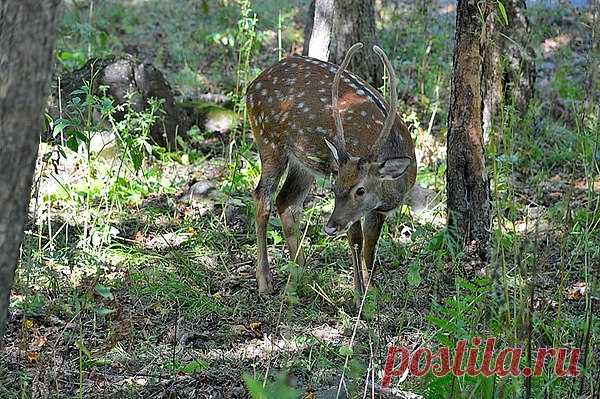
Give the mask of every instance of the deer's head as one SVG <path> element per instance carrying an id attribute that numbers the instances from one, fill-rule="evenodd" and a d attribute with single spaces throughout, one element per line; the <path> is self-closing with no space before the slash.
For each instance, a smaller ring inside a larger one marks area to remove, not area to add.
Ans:
<path id="1" fill-rule="evenodd" d="M 338 101 L 339 82 L 354 53 L 362 47 L 362 43 L 356 43 L 348 51 L 342 64 L 335 75 L 332 90 L 332 106 L 336 129 L 336 134 L 332 143 L 326 139 L 327 145 L 331 151 L 336 164 L 337 174 L 333 187 L 335 198 L 335 205 L 334 210 L 325 228 L 325 232 L 329 235 L 334 235 L 343 233 L 355 222 L 368 213 L 375 210 L 389 208 L 392 201 L 392 208 L 398 205 L 393 199 L 398 197 L 397 193 L 403 185 L 403 177 L 408 168 L 415 160 L 386 147 L 395 120 L 397 105 L 396 83 L 395 74 L 389 59 L 379 47 L 374 45 L 373 49 L 382 60 L 388 70 L 390 85 L 390 107 L 388 115 L 380 133 L 368 157 L 356 157 L 349 153 L 345 142 Z"/>

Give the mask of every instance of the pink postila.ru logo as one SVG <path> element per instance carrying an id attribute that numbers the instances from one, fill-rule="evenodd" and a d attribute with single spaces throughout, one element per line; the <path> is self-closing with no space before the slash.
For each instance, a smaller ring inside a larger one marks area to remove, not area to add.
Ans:
<path id="1" fill-rule="evenodd" d="M 464 375 L 473 376 L 482 375 L 487 377 L 494 375 L 499 377 L 514 376 L 538 376 L 542 375 L 546 360 L 555 359 L 554 374 L 559 377 L 575 377 L 579 376 L 578 363 L 580 355 L 580 348 L 539 348 L 531 358 L 533 362 L 533 367 L 520 368 L 521 360 L 526 351 L 521 347 L 509 347 L 499 350 L 495 349 L 496 337 L 487 337 L 482 357 L 480 354 L 480 346 L 483 340 L 478 336 L 471 339 L 471 347 L 467 348 L 468 340 L 464 339 L 457 342 L 455 348 L 441 347 L 435 352 L 425 347 L 419 347 L 411 352 L 407 347 L 390 346 L 388 352 L 383 375 L 382 387 L 388 388 L 394 377 L 405 377 L 407 372 L 411 375 L 417 377 L 425 376 L 430 372 L 437 377 L 442 377 L 450 373 L 460 377 Z M 480 366 L 478 360 L 481 356 Z"/>

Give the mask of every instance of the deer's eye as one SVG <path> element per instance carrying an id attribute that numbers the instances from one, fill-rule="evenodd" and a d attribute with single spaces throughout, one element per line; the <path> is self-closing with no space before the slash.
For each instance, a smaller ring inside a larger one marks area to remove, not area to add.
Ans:
<path id="1" fill-rule="evenodd" d="M 356 191 L 356 193 L 355 191 L 356 196 L 361 196 L 365 194 L 365 188 L 363 187 L 359 187 Z"/>

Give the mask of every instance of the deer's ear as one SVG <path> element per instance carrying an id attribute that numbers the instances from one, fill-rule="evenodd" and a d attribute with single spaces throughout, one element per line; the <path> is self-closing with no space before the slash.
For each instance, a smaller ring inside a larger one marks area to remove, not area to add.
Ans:
<path id="1" fill-rule="evenodd" d="M 340 155 L 337 149 L 333 143 L 326 139 L 324 139 L 325 142 L 332 153 L 333 157 L 338 165 L 340 164 Z"/>
<path id="2" fill-rule="evenodd" d="M 378 174 L 381 179 L 386 180 L 395 180 L 401 177 L 406 171 L 408 167 L 411 163 L 412 159 L 408 157 L 398 157 L 389 159 L 382 162 L 377 162 L 376 165 Z"/>

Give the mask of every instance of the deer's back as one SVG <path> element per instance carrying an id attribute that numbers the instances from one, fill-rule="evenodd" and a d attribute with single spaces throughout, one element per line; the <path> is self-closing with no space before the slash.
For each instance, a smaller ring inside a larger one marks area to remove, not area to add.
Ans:
<path id="1" fill-rule="evenodd" d="M 247 102 L 251 124 L 257 145 L 261 155 L 274 151 L 287 151 L 304 164 L 317 172 L 326 173 L 331 172 L 332 155 L 323 138 L 334 139 L 335 126 L 331 106 L 331 90 L 335 73 L 338 66 L 308 57 L 292 56 L 281 61 L 262 72 L 250 85 L 247 92 Z M 368 156 L 371 148 L 383 126 L 389 107 L 378 91 L 356 76 L 344 71 L 339 90 L 339 105 L 341 112 L 345 138 L 350 154 L 354 156 Z M 395 142 L 402 147 L 398 150 L 414 156 L 414 147 L 409 133 L 397 116 L 393 131 L 396 136 Z"/>

